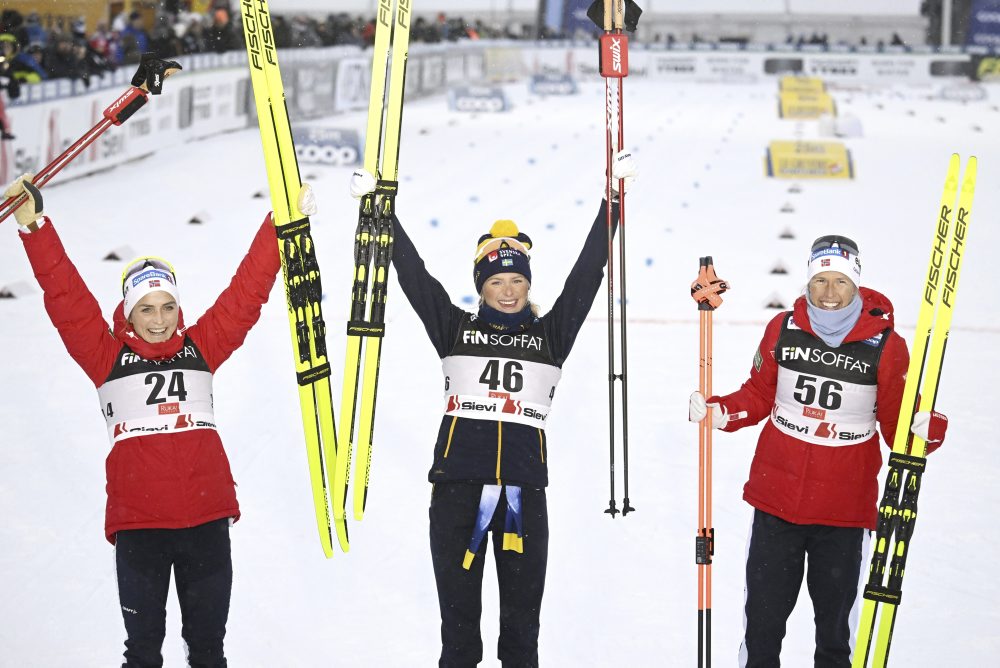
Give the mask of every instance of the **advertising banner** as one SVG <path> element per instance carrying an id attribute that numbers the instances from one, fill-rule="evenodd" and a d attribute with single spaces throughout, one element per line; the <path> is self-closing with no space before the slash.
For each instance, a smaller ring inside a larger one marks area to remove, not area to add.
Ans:
<path id="1" fill-rule="evenodd" d="M 793 141 L 775 141 L 770 142 L 766 152 L 765 163 L 765 172 L 768 177 L 786 179 L 854 179 L 854 168 L 850 153 L 844 144 L 839 142 Z"/>
<path id="2" fill-rule="evenodd" d="M 969 45 L 1000 47 L 1000 0 L 973 0 L 971 8 L 965 42 Z"/>

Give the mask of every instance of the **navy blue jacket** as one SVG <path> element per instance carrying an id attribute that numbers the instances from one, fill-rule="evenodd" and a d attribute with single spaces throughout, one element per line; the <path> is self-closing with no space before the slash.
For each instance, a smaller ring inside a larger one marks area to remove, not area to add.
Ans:
<path id="1" fill-rule="evenodd" d="M 444 416 L 440 427 L 434 451 L 434 462 L 429 473 L 430 482 L 466 482 L 544 487 L 548 485 L 547 462 L 547 443 L 543 429 L 521 424 L 495 421 Z M 560 368 L 570 353 L 578 333 L 590 310 L 604 277 L 604 267 L 608 261 L 607 203 L 603 201 L 581 252 L 551 310 L 529 326 L 544 336 L 548 361 Z M 460 331 L 476 321 L 470 313 L 453 304 L 445 289 L 426 269 L 423 261 L 397 219 L 395 223 L 394 245 L 392 261 L 404 294 L 420 318 L 440 358 L 449 357 L 458 342 Z M 612 204 L 612 219 L 618 221 L 618 205 Z M 480 323 L 476 325 L 492 332 L 487 323 Z"/>

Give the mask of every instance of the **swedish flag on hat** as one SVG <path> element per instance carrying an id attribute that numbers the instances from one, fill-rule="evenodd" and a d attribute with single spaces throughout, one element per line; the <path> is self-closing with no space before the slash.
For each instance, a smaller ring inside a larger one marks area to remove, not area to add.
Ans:
<path id="1" fill-rule="evenodd" d="M 474 277 L 477 293 L 481 293 L 483 285 L 491 276 L 501 273 L 520 273 L 531 283 L 530 257 L 528 253 L 532 245 L 530 237 L 519 230 L 516 224 L 510 220 L 498 220 L 492 225 L 490 232 L 480 237 L 474 260 Z"/>

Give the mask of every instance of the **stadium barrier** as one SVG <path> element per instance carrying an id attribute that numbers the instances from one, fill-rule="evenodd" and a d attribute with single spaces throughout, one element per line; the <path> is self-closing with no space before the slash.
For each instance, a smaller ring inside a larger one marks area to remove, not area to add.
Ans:
<path id="1" fill-rule="evenodd" d="M 751 82 L 788 76 L 821 78 L 829 85 L 904 83 L 926 85 L 965 82 L 997 72 L 996 61 L 977 53 L 823 51 L 804 48 L 760 50 L 701 45 L 682 50 L 636 44 L 630 50 L 630 78 L 670 81 Z M 170 81 L 163 93 L 126 124 L 108 132 L 57 177 L 56 181 L 87 175 L 183 142 L 251 126 L 256 120 L 243 51 L 222 54 L 200 54 L 180 58 L 185 71 Z M 574 83 L 599 82 L 595 45 L 564 42 L 469 41 L 454 45 L 411 45 L 406 82 L 406 97 L 442 94 L 457 86 L 537 81 L 563 75 Z M 125 68 L 91 81 L 89 88 L 79 81 L 60 80 L 24 86 L 21 98 L 7 103 L 16 140 L 0 143 L 0 183 L 7 183 L 19 174 L 42 167 L 95 123 L 104 109 L 128 83 L 131 72 Z M 290 117 L 297 120 L 367 108 L 371 54 L 352 47 L 282 50 L 281 63 Z"/>

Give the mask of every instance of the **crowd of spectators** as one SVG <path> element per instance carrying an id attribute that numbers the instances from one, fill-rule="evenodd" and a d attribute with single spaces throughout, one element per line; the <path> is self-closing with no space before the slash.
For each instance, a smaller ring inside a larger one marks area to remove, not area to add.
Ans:
<path id="1" fill-rule="evenodd" d="M 6 67 L 8 76 L 23 84 L 58 78 L 79 79 L 88 84 L 91 78 L 120 67 L 137 63 L 143 51 L 152 51 L 164 59 L 190 54 L 244 49 L 238 4 L 234 12 L 233 0 L 213 0 L 208 13 L 188 12 L 189 3 L 183 0 L 159 3 L 159 10 L 122 12 L 110 22 L 100 21 L 89 30 L 82 18 L 48 17 L 45 26 L 36 11 L 25 16 L 15 10 L 4 10 L 0 16 L 0 35 L 5 35 L 14 52 L 0 63 L 0 68 Z M 340 13 L 321 18 L 304 15 L 271 17 L 277 48 L 314 47 L 342 45 L 368 46 L 372 44 L 375 30 L 374 19 Z M 431 43 L 484 38 L 514 39 L 529 36 L 530 26 L 489 26 L 480 21 L 470 23 L 459 17 L 448 17 L 442 13 L 433 19 L 415 17 L 411 29 L 410 41 Z"/>

